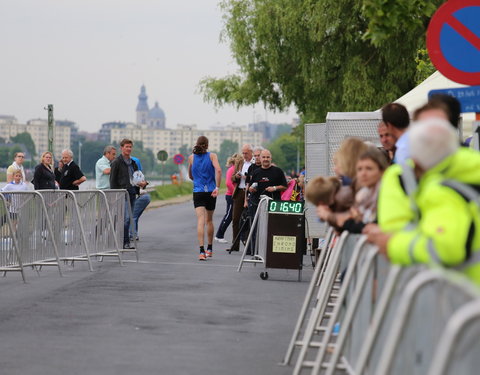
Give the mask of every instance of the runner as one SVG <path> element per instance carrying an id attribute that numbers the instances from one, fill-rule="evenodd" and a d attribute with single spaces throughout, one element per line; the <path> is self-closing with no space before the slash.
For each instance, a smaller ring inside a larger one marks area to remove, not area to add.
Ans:
<path id="1" fill-rule="evenodd" d="M 193 181 L 193 200 L 197 218 L 197 233 L 200 250 L 199 259 L 201 261 L 213 256 L 213 247 L 212 247 L 214 232 L 214 228 L 212 220 L 221 179 L 221 170 L 216 153 L 208 153 L 208 138 L 204 136 L 200 136 L 197 140 L 196 144 L 193 149 L 193 154 L 189 156 L 189 176 Z M 207 249 L 205 253 L 204 242 L 205 225 L 207 228 Z"/>

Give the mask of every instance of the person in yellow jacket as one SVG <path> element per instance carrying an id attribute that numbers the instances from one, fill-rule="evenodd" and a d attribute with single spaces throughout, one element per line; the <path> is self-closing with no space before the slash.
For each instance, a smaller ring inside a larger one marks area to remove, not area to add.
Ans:
<path id="1" fill-rule="evenodd" d="M 404 214 L 404 220 L 409 214 L 409 224 L 401 223 L 401 219 L 392 221 L 386 226 L 366 228 L 366 233 L 370 241 L 378 245 L 381 252 L 385 253 L 393 264 L 408 265 L 419 263 L 429 263 L 457 269 L 463 272 L 475 282 L 480 284 L 480 208 L 476 188 L 480 187 L 480 154 L 474 150 L 463 148 L 459 149 L 457 136 L 454 129 L 447 121 L 437 118 L 418 123 L 410 131 L 411 156 L 415 164 L 413 171 L 419 180 L 417 189 L 410 198 L 418 211 L 418 215 L 414 212 Z M 410 202 L 405 201 L 404 197 L 397 196 L 397 200 L 390 201 L 390 210 L 397 210 L 399 203 L 410 207 Z M 394 181 L 395 171 L 398 167 L 392 169 L 385 182 Z M 389 211 L 386 205 L 383 210 Z"/>

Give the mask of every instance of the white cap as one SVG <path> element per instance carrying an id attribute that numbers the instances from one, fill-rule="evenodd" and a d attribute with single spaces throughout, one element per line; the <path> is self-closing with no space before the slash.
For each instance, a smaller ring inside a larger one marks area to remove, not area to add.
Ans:
<path id="1" fill-rule="evenodd" d="M 430 118 L 423 121 L 416 122 L 411 125 L 409 129 L 409 134 L 410 156 L 419 166 L 426 170 L 430 169 L 455 152 L 459 148 L 458 137 L 454 128 L 449 122 L 441 118 Z"/>

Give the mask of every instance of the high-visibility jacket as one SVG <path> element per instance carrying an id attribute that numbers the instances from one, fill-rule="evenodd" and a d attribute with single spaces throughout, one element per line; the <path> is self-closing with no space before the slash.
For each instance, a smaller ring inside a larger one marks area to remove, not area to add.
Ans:
<path id="1" fill-rule="evenodd" d="M 388 243 L 387 252 L 392 263 L 407 265 L 418 263 L 433 263 L 448 267 L 455 268 L 463 272 L 475 282 L 480 284 L 480 207 L 478 203 L 467 197 L 456 189 L 449 186 L 448 181 L 453 180 L 475 188 L 480 186 L 480 153 L 466 148 L 461 148 L 455 153 L 424 174 L 420 180 L 414 197 L 414 201 L 419 212 L 419 218 L 417 222 L 411 222 L 405 229 L 395 232 Z"/>

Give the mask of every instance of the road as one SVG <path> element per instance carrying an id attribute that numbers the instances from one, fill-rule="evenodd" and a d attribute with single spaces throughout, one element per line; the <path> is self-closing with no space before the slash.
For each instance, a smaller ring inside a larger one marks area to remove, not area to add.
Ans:
<path id="1" fill-rule="evenodd" d="M 204 262 L 197 261 L 196 226 L 192 201 L 147 211 L 141 219 L 139 249 L 141 262 L 129 262 L 122 268 L 112 259 L 94 263 L 95 272 L 88 272 L 86 264 L 77 262 L 74 267 L 66 266 L 64 277 L 60 277 L 54 267 L 42 270 L 39 275 L 32 271 L 27 272 L 28 284 L 23 284 L 18 274 L 10 274 L 0 280 L 0 374 L 44 375 L 77 374 L 125 375 L 136 374 L 206 374 L 290 374 L 292 370 L 278 365 L 282 359 L 289 341 L 311 273 L 310 267 L 303 272 L 303 282 L 297 282 L 297 271 L 271 270 L 269 280 L 263 281 L 257 276 L 262 268 L 247 264 L 239 274 L 236 270 L 240 257 L 239 253 L 227 254 L 225 245 L 214 245 L 214 258 Z M 219 200 L 215 221 L 219 222 L 225 209 L 223 195 Z"/>

